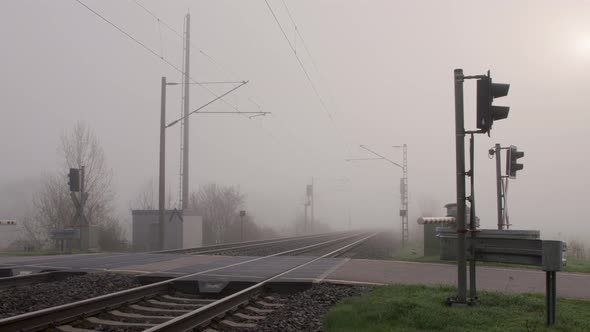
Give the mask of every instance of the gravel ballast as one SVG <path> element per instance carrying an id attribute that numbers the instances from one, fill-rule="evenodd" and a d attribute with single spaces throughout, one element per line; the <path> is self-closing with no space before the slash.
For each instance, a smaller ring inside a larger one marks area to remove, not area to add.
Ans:
<path id="1" fill-rule="evenodd" d="M 284 332 L 307 331 L 322 331 L 322 318 L 332 307 L 346 298 L 360 296 L 370 291 L 371 286 L 358 286 L 338 285 L 323 283 L 315 285 L 306 291 L 286 296 L 281 296 L 280 301 L 284 306 L 267 315 L 264 320 L 257 322 L 257 327 L 250 329 L 232 329 L 232 331 L 253 332 L 269 332 L 280 331 Z"/>
<path id="2" fill-rule="evenodd" d="M 141 286 L 135 277 L 126 275 L 111 273 L 104 273 L 100 272 L 79 276 L 73 276 L 61 281 L 27 285 L 0 290 L 0 319 L 55 306 L 69 303 L 132 288 Z"/>

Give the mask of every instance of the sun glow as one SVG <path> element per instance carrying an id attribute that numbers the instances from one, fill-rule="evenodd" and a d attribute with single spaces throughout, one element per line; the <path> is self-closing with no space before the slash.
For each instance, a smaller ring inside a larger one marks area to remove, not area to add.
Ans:
<path id="1" fill-rule="evenodd" d="M 578 38 L 576 42 L 576 49 L 578 53 L 586 55 L 590 54 L 590 37 L 580 37 L 582 38 Z"/>

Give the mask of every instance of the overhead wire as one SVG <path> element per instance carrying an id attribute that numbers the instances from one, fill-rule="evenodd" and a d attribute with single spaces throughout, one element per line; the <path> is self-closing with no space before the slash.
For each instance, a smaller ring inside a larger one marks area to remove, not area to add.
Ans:
<path id="1" fill-rule="evenodd" d="M 284 37 L 292 51 L 300 67 L 304 73 L 313 90 L 320 102 L 323 108 L 327 114 L 329 118 L 333 121 L 332 115 L 325 104 L 323 99 L 312 80 L 308 72 L 303 64 L 291 42 L 287 36 L 281 24 L 267 0 L 265 2 L 282 33 Z"/>
<path id="2" fill-rule="evenodd" d="M 298 63 L 311 87 L 319 101 L 323 109 L 328 116 L 335 131 L 342 141 L 344 141 L 344 137 L 339 128 L 337 127 L 332 114 L 329 110 L 323 98 L 319 92 L 316 86 L 296 51 L 293 45 L 289 39 L 284 29 L 274 11 L 267 0 L 264 0 L 269 10 L 280 30 L 283 36 L 293 53 Z M 346 147 L 350 152 L 350 144 L 346 144 L 346 142 L 344 142 Z M 294 25 L 295 25 L 294 21 L 291 16 L 289 10 L 288 12 L 290 17 Z"/>
<path id="3" fill-rule="evenodd" d="M 177 71 L 181 73 L 184 72 L 174 64 L 152 49 L 145 44 L 134 37 L 105 17 L 90 7 L 80 0 L 73 0 L 75 1 L 97 16 L 123 34 L 146 50 L 150 53 L 163 61 Z"/>
<path id="4" fill-rule="evenodd" d="M 126 31 L 89 6 L 81 0 L 74 0 L 93 14 L 108 24 L 154 56 L 158 58 L 182 75 L 184 75 L 184 71 L 176 65 L 141 41 L 136 38 Z M 134 1 L 135 4 L 159 22 L 160 22 L 167 28 L 184 41 L 184 36 L 173 28 L 167 23 L 156 15 L 146 7 L 137 1 Z M 220 97 L 207 87 L 201 84 L 189 75 L 189 79 L 194 83 L 202 87 L 215 97 Z M 224 99 L 219 99 L 224 103 L 240 113 L 239 108 Z M 263 127 L 259 125 L 259 127 L 275 140 L 272 140 L 277 143 L 276 136 Z M 210 60 L 215 61 L 212 57 L 203 51 L 199 50 L 200 53 L 206 56 Z"/>
<path id="5" fill-rule="evenodd" d="M 184 75 L 184 71 L 167 59 L 162 55 L 158 53 L 136 38 L 96 11 L 80 0 L 73 0 L 81 5 L 98 17 L 112 26 L 127 37 L 139 45 L 150 53 L 158 58 L 163 61 L 170 66 L 175 70 Z M 212 95 L 216 97 L 220 96 L 214 92 L 206 86 L 201 84 L 189 75 L 190 80 L 206 90 Z M 219 100 L 228 105 L 240 113 L 240 109 L 238 107 L 224 99 Z M 153 13 L 150 15 L 155 16 Z"/>
<path id="6" fill-rule="evenodd" d="M 299 37 L 300 38 L 306 52 L 307 53 L 316 72 L 319 72 L 317 68 L 316 64 L 307 46 L 303 37 L 300 33 L 297 25 L 292 15 L 288 6 L 287 5 L 285 0 L 282 0 L 283 4 L 292 23 L 294 27 L 294 29 L 296 33 Z"/>
<path id="7" fill-rule="evenodd" d="M 179 33 L 178 31 L 171 27 L 171 25 L 167 23 L 153 12 L 143 5 L 136 0 L 132 0 L 136 4 L 151 16 L 166 27 L 171 31 L 178 37 L 182 39 L 184 44 L 184 34 Z M 192 44 L 190 48 L 204 55 L 211 61 L 215 62 L 213 58 L 200 49 L 196 49 Z M 231 103 L 225 99 L 219 99 L 224 103 L 229 106 L 240 113 L 240 109 L 235 105 Z M 218 97 L 218 95 L 212 91 L 212 90 L 205 86 L 201 85 L 201 87 L 207 90 L 211 94 L 216 97 Z M 196 83 L 196 81 L 189 75 L 190 80 Z"/>
<path id="8" fill-rule="evenodd" d="M 181 38 L 184 38 L 183 35 L 170 26 L 169 24 L 162 20 L 150 10 L 143 5 L 138 1 L 137 0 L 133 0 L 136 5 L 137 5 L 150 15 L 176 35 Z"/>
<path id="9" fill-rule="evenodd" d="M 236 73 L 230 70 L 225 66 L 224 66 L 217 60 L 207 52 L 203 51 L 202 49 L 198 49 L 191 45 L 191 49 L 198 52 L 214 65 L 216 66 L 219 71 L 224 73 L 228 78 L 233 78 L 237 77 Z M 184 35 L 177 32 L 177 30 L 173 29 L 170 24 L 167 23 L 152 11 L 143 5 L 136 0 L 132 0 L 151 16 L 159 22 L 169 29 L 184 42 Z M 259 122 L 255 121 L 256 125 L 276 142 L 278 140 L 276 136 L 272 132 L 267 129 Z M 251 97 L 247 99 L 256 106 L 258 110 L 263 111 L 263 107 Z M 244 114 L 240 114 L 246 117 L 251 119 L 254 117 Z M 245 87 L 251 91 L 250 84 Z M 203 84 L 207 84 L 209 82 L 200 82 Z M 270 115 L 273 117 L 277 116 L 271 113 Z M 235 106 L 233 108 L 237 110 Z"/>

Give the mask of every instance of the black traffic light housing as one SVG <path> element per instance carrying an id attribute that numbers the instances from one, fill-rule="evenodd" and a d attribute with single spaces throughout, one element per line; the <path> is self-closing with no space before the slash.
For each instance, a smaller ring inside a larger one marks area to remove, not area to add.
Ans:
<path id="1" fill-rule="evenodd" d="M 76 168 L 70 168 L 70 170 L 68 176 L 69 180 L 68 183 L 71 192 L 79 192 L 80 190 L 80 170 Z"/>
<path id="2" fill-rule="evenodd" d="M 509 84 L 499 83 L 493 83 L 488 71 L 488 75 L 482 78 L 477 81 L 477 128 L 481 130 L 484 133 L 489 133 L 492 127 L 493 121 L 508 118 L 509 106 L 496 106 L 492 105 L 494 99 L 506 96 L 509 90 Z"/>
<path id="3" fill-rule="evenodd" d="M 516 172 L 524 168 L 523 164 L 517 163 L 518 159 L 524 157 L 524 152 L 518 151 L 516 146 L 511 145 L 507 151 L 506 174 L 511 178 L 516 178 Z"/>

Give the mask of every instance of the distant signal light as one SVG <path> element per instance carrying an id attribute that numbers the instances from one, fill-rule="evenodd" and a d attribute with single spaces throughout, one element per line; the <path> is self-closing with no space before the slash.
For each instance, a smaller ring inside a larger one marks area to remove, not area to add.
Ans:
<path id="1" fill-rule="evenodd" d="M 0 220 L 0 225 L 16 225 L 16 221 L 14 220 Z"/>

